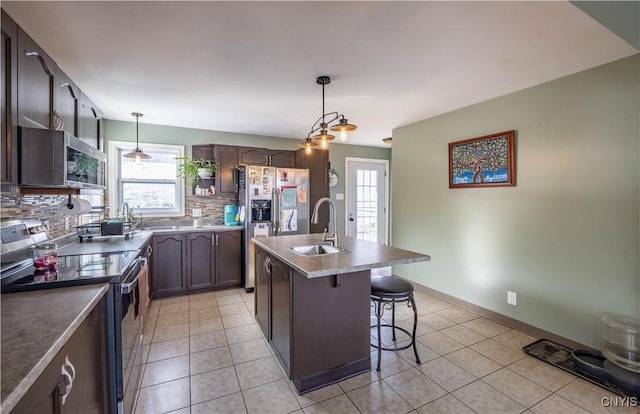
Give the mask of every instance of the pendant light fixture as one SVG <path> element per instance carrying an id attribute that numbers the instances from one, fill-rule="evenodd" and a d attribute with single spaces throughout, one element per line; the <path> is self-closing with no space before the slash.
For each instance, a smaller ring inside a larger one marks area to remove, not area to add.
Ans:
<path id="1" fill-rule="evenodd" d="M 139 146 L 139 118 L 144 115 L 141 113 L 134 112 L 130 114 L 136 118 L 136 147 L 130 152 L 123 155 L 123 157 L 128 158 L 133 158 L 137 160 L 137 161 L 145 159 L 149 159 L 152 157 L 144 152 Z"/>
<path id="2" fill-rule="evenodd" d="M 348 138 L 348 132 L 353 131 L 357 129 L 356 125 L 350 124 L 343 114 L 336 112 L 325 113 L 325 101 L 324 86 L 329 84 L 331 81 L 329 76 L 319 76 L 316 80 L 317 84 L 322 85 L 322 115 L 313 125 L 306 139 L 298 145 L 307 149 L 309 153 L 312 147 L 317 145 L 314 141 L 319 141 L 322 148 L 328 148 L 328 142 L 334 140 L 336 137 L 328 132 L 330 130 L 338 133 L 340 141 L 345 142 Z M 329 125 L 337 121 L 337 124 L 331 126 Z M 317 132 L 318 134 L 311 136 Z M 326 119 L 332 117 L 328 120 Z"/>

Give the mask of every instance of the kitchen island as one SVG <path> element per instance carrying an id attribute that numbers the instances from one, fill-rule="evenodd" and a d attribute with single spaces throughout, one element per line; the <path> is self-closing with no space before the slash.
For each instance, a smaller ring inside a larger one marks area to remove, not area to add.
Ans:
<path id="1" fill-rule="evenodd" d="M 427 255 L 347 237 L 340 237 L 340 252 L 314 255 L 305 255 L 294 252 L 291 247 L 325 245 L 320 234 L 307 234 L 251 239 L 256 246 L 255 314 L 257 322 L 285 371 L 300 394 L 310 391 L 370 370 L 370 279 L 371 269 L 398 264 L 405 264 L 431 260 Z"/>

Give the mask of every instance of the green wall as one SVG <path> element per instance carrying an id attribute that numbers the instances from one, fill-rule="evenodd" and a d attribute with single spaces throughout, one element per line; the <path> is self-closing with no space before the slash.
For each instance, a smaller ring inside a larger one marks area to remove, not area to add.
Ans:
<path id="1" fill-rule="evenodd" d="M 394 246 L 431 254 L 433 261 L 397 267 L 394 271 L 418 283 L 589 346 L 601 347 L 601 316 L 608 312 L 640 317 L 640 217 L 640 56 L 635 56 L 394 130 L 393 143 L 392 241 Z M 516 187 L 457 189 L 448 189 L 448 143 L 512 129 L 516 131 Z M 518 305 L 514 307 L 506 303 L 507 289 L 518 293 Z"/>
<path id="2" fill-rule="evenodd" d="M 139 139 L 144 150 L 144 142 L 164 144 L 177 144 L 186 146 L 186 155 L 191 155 L 191 146 L 201 144 L 212 144 L 231 145 L 288 150 L 298 150 L 299 140 L 278 137 L 235 133 L 147 124 L 141 123 L 139 127 Z M 390 159 L 391 151 L 387 148 L 382 148 L 340 144 L 335 143 L 330 145 L 329 152 L 331 167 L 336 170 L 340 178 L 338 185 L 331 189 L 330 197 L 336 204 L 337 222 L 340 234 L 344 234 L 344 201 L 335 201 L 336 192 L 344 193 L 344 179 L 345 157 L 354 157 L 384 159 Z M 104 127 L 105 149 L 109 140 L 126 141 L 135 141 L 135 122 L 128 122 L 105 120 Z"/>

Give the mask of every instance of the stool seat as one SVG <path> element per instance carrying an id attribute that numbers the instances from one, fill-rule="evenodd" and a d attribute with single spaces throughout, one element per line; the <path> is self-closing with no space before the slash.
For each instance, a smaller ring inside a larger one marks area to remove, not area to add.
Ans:
<path id="1" fill-rule="evenodd" d="M 414 289 L 413 285 L 409 282 L 400 278 L 393 276 L 377 276 L 375 277 L 371 277 L 371 295 L 381 298 L 407 298 L 413 293 Z"/>

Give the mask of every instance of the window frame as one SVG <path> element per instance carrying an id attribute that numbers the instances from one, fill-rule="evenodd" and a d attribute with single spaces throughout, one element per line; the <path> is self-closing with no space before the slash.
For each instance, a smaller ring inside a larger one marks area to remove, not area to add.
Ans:
<path id="1" fill-rule="evenodd" d="M 135 142 L 127 141 L 108 141 L 108 157 L 107 161 L 108 175 L 108 189 L 110 214 L 113 218 L 122 205 L 123 201 L 123 192 L 122 185 L 124 182 L 133 183 L 167 183 L 173 181 L 167 180 L 139 179 L 131 179 L 123 180 L 120 175 L 121 173 L 121 164 L 119 155 L 123 152 L 128 152 L 135 148 Z M 134 213 L 143 215 L 145 217 L 185 217 L 185 180 L 179 177 L 178 170 L 178 164 L 176 161 L 176 184 L 177 208 L 173 209 L 154 209 L 155 213 L 147 209 L 136 209 Z M 183 157 L 185 152 L 185 147 L 181 145 L 146 143 L 139 143 L 140 147 L 145 148 L 147 153 L 151 153 L 158 150 L 163 151 L 176 152 L 176 157 Z"/>

